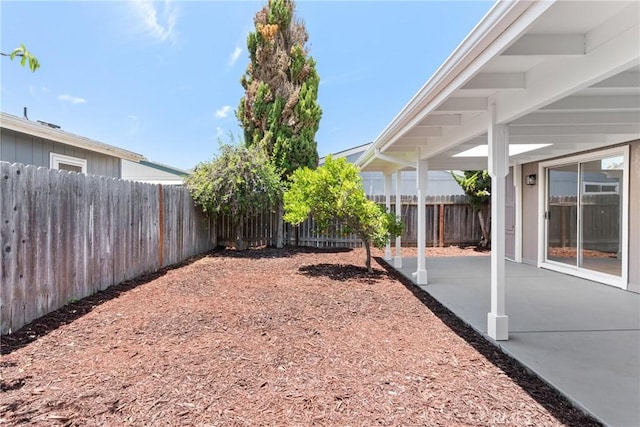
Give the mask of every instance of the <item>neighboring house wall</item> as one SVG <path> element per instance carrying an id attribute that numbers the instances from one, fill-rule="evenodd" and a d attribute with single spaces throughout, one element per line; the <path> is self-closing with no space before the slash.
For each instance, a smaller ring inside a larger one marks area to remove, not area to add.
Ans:
<path id="1" fill-rule="evenodd" d="M 448 171 L 429 171 L 426 196 L 442 195 L 464 195 L 463 191 Z M 369 195 L 384 195 L 384 176 L 382 172 L 366 172 L 361 172 L 364 190 Z M 401 175 L 401 195 L 417 196 L 417 192 L 416 173 L 414 169 L 407 171 L 403 171 Z M 395 172 L 392 177 L 391 195 L 395 194 L 396 176 Z"/>
<path id="2" fill-rule="evenodd" d="M 120 178 L 120 158 L 90 151 L 41 138 L 8 129 L 0 129 L 0 160 L 9 162 L 50 168 L 50 154 L 55 153 L 86 160 L 87 164 L 87 174 L 92 174 Z"/>
<path id="3" fill-rule="evenodd" d="M 435 171 L 428 171 L 427 196 L 444 195 L 464 195 L 463 191 L 451 175 L 449 171 Z M 385 195 L 384 186 L 384 175 L 382 172 L 364 171 L 361 175 L 363 183 L 363 187 L 367 195 L 372 196 L 376 196 Z M 412 196 L 417 196 L 417 187 L 415 170 L 402 171 L 401 184 L 401 195 Z M 335 158 L 343 157 L 349 162 L 354 164 L 369 146 L 369 144 L 332 155 Z M 396 176 L 395 172 L 392 176 L 392 181 L 391 194 L 394 195 L 396 187 Z M 347 155 L 343 155 L 346 151 Z"/>
<path id="4" fill-rule="evenodd" d="M 630 147 L 629 160 L 627 167 L 629 172 L 629 189 L 625 193 L 629 199 L 628 216 L 628 290 L 635 292 L 640 292 L 640 246 L 640 198 L 640 140 L 627 143 Z M 543 220 L 539 216 L 539 192 L 545 189 L 539 189 L 541 181 L 538 176 L 538 184 L 533 186 L 523 184 L 526 175 L 539 174 L 538 163 L 522 164 L 522 198 L 523 202 L 522 217 L 522 249 L 523 263 L 534 265 L 538 265 L 538 256 L 539 244 L 544 245 L 544 242 L 538 242 L 538 223 Z M 583 153 L 574 153 L 578 155 Z"/>
<path id="5" fill-rule="evenodd" d="M 164 166 L 143 161 L 139 163 L 129 161 L 125 159 L 122 159 L 122 179 L 132 180 L 141 182 L 166 185 L 179 185 L 183 184 L 186 172 Z"/>

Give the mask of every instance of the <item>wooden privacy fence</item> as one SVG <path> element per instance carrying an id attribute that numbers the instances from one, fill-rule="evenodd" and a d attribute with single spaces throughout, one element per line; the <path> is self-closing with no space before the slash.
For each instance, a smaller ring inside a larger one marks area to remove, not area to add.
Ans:
<path id="1" fill-rule="evenodd" d="M 616 194 L 582 195 L 580 200 L 581 208 L 581 230 L 582 248 L 604 252 L 617 253 L 620 249 L 621 236 L 620 217 L 620 196 Z M 548 235 L 550 247 L 576 247 L 578 233 L 578 198 L 574 196 L 552 196 L 549 200 L 549 211 L 550 217 Z"/>
<path id="2" fill-rule="evenodd" d="M 437 246 L 475 244 L 481 239 L 481 231 L 477 215 L 466 202 L 466 196 L 450 195 L 446 196 L 430 196 L 426 198 L 426 238 L 428 246 Z M 312 217 L 295 228 L 285 223 L 285 244 L 318 247 L 361 247 L 361 242 L 354 234 L 345 234 L 340 226 L 336 225 L 336 230 L 317 230 Z M 272 245 L 276 243 L 277 218 L 274 212 L 266 210 L 252 213 L 245 221 L 245 241 L 249 246 Z M 417 246 L 417 197 L 403 197 L 401 207 L 401 218 L 405 225 L 402 240 L 403 246 Z M 235 240 L 233 225 L 230 217 L 220 217 L 216 225 L 218 242 L 231 246 Z M 384 197 L 373 197 L 374 202 L 384 205 Z M 393 196 L 391 210 L 395 214 L 395 196 Z M 489 216 L 488 208 L 485 212 L 485 217 Z"/>
<path id="3" fill-rule="evenodd" d="M 3 335 L 15 330 L 35 319 L 59 308 L 73 300 L 83 298 L 107 287 L 181 261 L 199 253 L 208 251 L 216 245 L 213 221 L 204 218 L 199 209 L 195 208 L 187 190 L 183 188 L 162 186 L 0 162 L 0 238 L 1 242 L 0 277 L 0 330 Z"/>

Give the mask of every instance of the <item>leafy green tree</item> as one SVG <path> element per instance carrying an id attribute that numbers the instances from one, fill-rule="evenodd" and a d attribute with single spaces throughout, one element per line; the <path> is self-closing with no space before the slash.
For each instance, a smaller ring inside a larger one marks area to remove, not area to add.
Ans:
<path id="1" fill-rule="evenodd" d="M 26 48 L 23 43 L 20 46 L 16 48 L 9 54 L 0 52 L 0 56 L 7 56 L 11 59 L 9 60 L 13 60 L 17 57 L 21 58 L 20 63 L 23 67 L 28 64 L 31 71 L 34 72 L 41 66 L 37 58 L 30 52 Z"/>
<path id="2" fill-rule="evenodd" d="M 215 216 L 228 214 L 231 218 L 235 232 L 237 250 L 245 250 L 243 225 L 246 219 L 253 213 L 257 214 L 274 204 L 281 196 L 281 184 L 273 166 L 262 149 L 258 147 L 246 147 L 242 145 L 221 144 L 219 156 L 211 161 L 200 163 L 187 178 L 185 183 L 196 205 L 200 206 L 206 214 Z"/>
<path id="3" fill-rule="evenodd" d="M 261 146 L 270 158 L 283 182 L 299 167 L 315 168 L 318 162 L 317 145 L 315 138 L 322 112 L 317 100 L 320 80 L 315 68 L 315 62 L 309 54 L 307 46 L 308 36 L 304 23 L 295 16 L 295 2 L 291 0 L 270 0 L 254 17 L 255 31 L 250 33 L 247 40 L 250 63 L 240 81 L 245 91 L 235 114 L 243 127 L 246 144 Z M 282 220 L 283 212 L 281 204 L 278 208 L 279 225 L 277 246 L 282 248 L 283 240 Z"/>
<path id="4" fill-rule="evenodd" d="M 314 170 L 307 167 L 296 170 L 291 177 L 291 185 L 284 195 L 285 221 L 297 226 L 311 215 L 319 228 L 326 230 L 331 229 L 338 224 L 343 225 L 343 231 L 347 233 L 355 233 L 363 242 L 366 249 L 366 266 L 369 273 L 373 272 L 371 265 L 371 245 L 382 248 L 391 237 L 402 233 L 402 224 L 394 215 L 385 212 L 383 208 L 366 197 L 358 168 L 343 158 L 334 159 L 329 155 L 323 165 Z"/>
<path id="5" fill-rule="evenodd" d="M 479 248 L 490 248 L 489 219 L 484 217 L 484 208 L 490 204 L 491 194 L 491 177 L 487 171 L 469 170 L 471 171 L 464 171 L 462 176 L 451 171 L 453 177 L 461 187 L 466 194 L 468 202 L 474 211 L 478 216 L 482 234 L 482 238 L 478 245 Z"/>

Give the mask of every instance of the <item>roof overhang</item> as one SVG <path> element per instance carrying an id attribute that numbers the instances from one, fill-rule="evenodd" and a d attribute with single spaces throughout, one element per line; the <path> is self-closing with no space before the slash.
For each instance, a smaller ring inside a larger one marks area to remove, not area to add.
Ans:
<path id="1" fill-rule="evenodd" d="M 520 145 L 510 157 L 510 164 L 526 163 L 615 144 L 640 138 L 640 2 L 633 1 L 498 1 L 435 73 L 356 161 L 365 170 L 396 171 L 419 159 L 429 159 L 429 169 L 487 169 L 487 156 L 464 157 L 464 153 L 474 147 L 487 144 L 487 130 L 490 122 L 489 105 L 495 104 L 496 123 L 508 125 L 510 145 Z"/>
<path id="2" fill-rule="evenodd" d="M 73 134 L 36 122 L 21 118 L 5 113 L 1 113 L 0 118 L 0 126 L 6 129 L 72 146 L 107 155 L 136 162 L 146 159 L 143 155 Z"/>

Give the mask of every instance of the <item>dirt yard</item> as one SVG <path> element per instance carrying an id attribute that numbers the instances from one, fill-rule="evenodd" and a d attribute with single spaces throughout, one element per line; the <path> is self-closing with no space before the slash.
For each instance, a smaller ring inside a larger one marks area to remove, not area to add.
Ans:
<path id="1" fill-rule="evenodd" d="M 363 250 L 333 251 L 259 249 L 242 252 L 218 251 L 135 282 L 125 283 L 64 308 L 3 339 L 0 386 L 0 425 L 213 426 L 377 426 L 474 426 L 507 425 L 513 426 L 598 425 L 565 402 L 558 394 L 462 324 L 428 296 L 404 282 L 374 261 L 375 275 L 365 273 Z M 471 250 L 433 251 L 429 255 L 463 254 Z"/>

